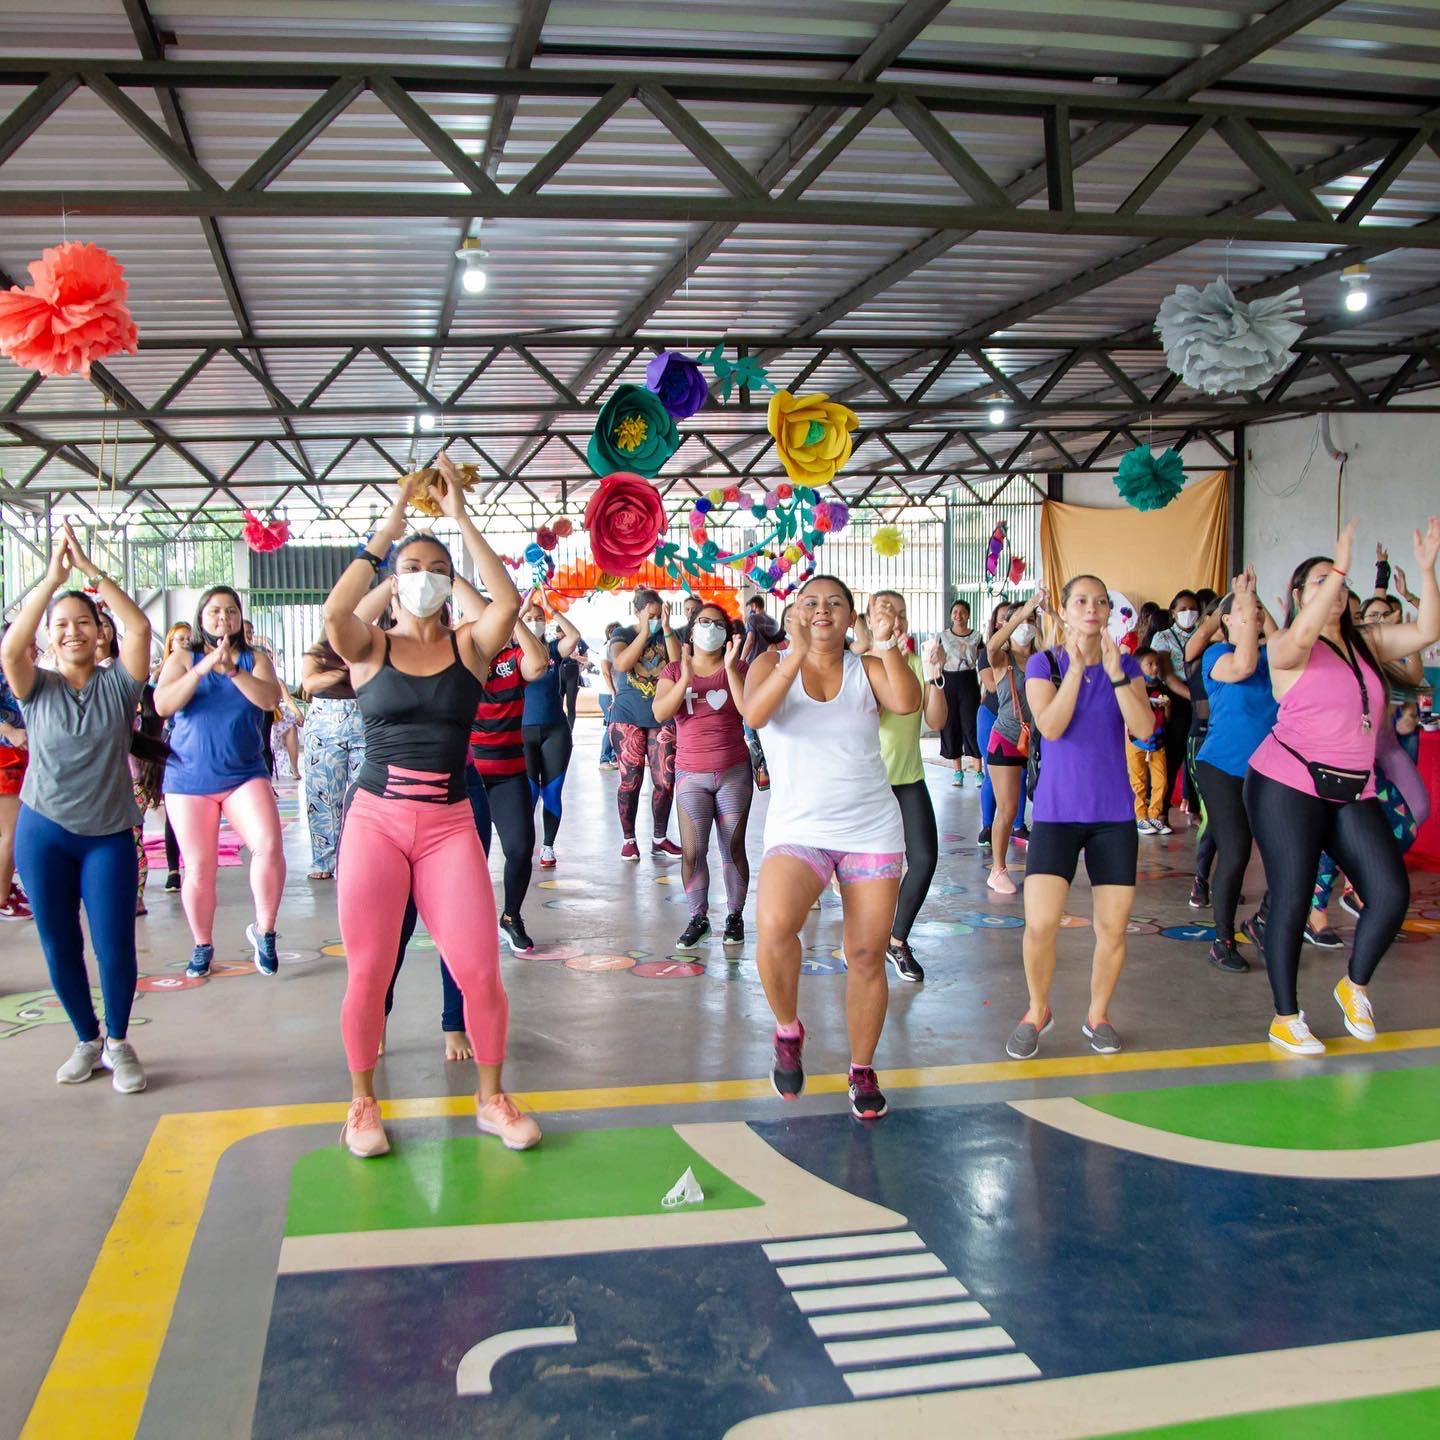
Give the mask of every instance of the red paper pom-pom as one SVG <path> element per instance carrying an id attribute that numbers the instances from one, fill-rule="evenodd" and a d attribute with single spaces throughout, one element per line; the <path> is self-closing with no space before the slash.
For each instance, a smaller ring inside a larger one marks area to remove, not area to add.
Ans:
<path id="1" fill-rule="evenodd" d="M 738 487 L 733 485 L 726 488 L 724 494 L 726 504 L 735 504 L 739 503 L 741 497 L 741 493 Z"/>
<path id="2" fill-rule="evenodd" d="M 34 284 L 25 288 L 14 287 L 0 294 L 0 351 L 21 366 L 47 376 L 78 374 L 88 378 L 92 362 L 123 350 L 134 355 L 138 348 L 138 332 L 125 301 L 128 291 L 122 266 L 102 248 L 91 244 L 68 243 L 45 250 L 41 259 L 28 265 Z"/>
<path id="3" fill-rule="evenodd" d="M 793 488 L 791 484 L 783 482 L 776 487 L 775 492 L 781 500 L 787 500 L 793 497 Z"/>
<path id="4" fill-rule="evenodd" d="M 554 521 L 550 528 L 556 536 L 562 539 L 569 537 L 573 532 L 573 524 L 568 518 L 560 517 Z"/>
<path id="5" fill-rule="evenodd" d="M 251 550 L 260 553 L 273 552 L 284 546 L 290 538 L 290 526 L 283 520 L 266 523 L 248 510 L 243 512 L 244 518 L 243 538 Z"/>
<path id="6" fill-rule="evenodd" d="M 535 532 L 535 540 L 542 550 L 551 551 L 557 547 L 558 539 L 555 530 L 542 526 Z"/>

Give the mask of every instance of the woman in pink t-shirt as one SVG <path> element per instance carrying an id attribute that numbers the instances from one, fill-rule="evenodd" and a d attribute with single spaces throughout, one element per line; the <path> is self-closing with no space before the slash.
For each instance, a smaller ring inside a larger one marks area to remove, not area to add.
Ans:
<path id="1" fill-rule="evenodd" d="M 744 836 L 753 794 L 752 771 L 741 711 L 746 666 L 740 661 L 741 638 L 734 633 L 728 615 L 716 604 L 706 604 L 696 614 L 679 661 L 667 664 L 660 673 L 653 705 L 657 725 L 674 718 L 676 727 L 676 797 L 680 818 L 683 881 L 692 917 L 675 948 L 691 951 L 708 935 L 709 844 L 712 828 L 718 829 L 727 902 L 723 941 L 728 946 L 744 943 L 742 912 L 750 879 Z"/>
<path id="2" fill-rule="evenodd" d="M 1402 923 L 1409 900 L 1408 881 L 1398 845 L 1376 794 L 1374 772 L 1378 731 L 1390 721 L 1383 664 L 1440 640 L 1440 594 L 1434 569 L 1440 550 L 1440 521 L 1431 516 L 1424 534 L 1416 530 L 1413 543 L 1422 589 L 1416 623 L 1376 627 L 1363 635 L 1350 614 L 1347 580 L 1356 522 L 1340 532 L 1334 560 L 1315 556 L 1298 567 L 1290 581 L 1288 625 L 1268 640 L 1269 670 L 1280 711 L 1273 730 L 1251 756 L 1243 794 L 1249 822 L 1263 859 L 1270 894 L 1263 948 L 1276 1008 L 1268 1039 L 1291 1054 L 1323 1055 L 1326 1047 L 1311 1032 L 1297 1002 L 1299 950 L 1321 852 L 1334 856 L 1364 903 L 1347 970 L 1333 992 L 1348 1032 L 1367 1042 L 1377 1037 L 1367 986 Z"/>

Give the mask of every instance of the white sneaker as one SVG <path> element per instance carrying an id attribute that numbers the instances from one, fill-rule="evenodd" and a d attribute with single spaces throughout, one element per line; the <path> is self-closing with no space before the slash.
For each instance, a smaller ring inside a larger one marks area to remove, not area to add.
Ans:
<path id="1" fill-rule="evenodd" d="M 1151 822 L 1152 832 L 1159 835 L 1170 835 L 1174 833 L 1173 829 L 1164 819 Z"/>
<path id="2" fill-rule="evenodd" d="M 1141 819 L 1136 824 L 1137 832 L 1142 835 L 1153 835 L 1157 833 L 1154 823 L 1147 819 Z"/>
<path id="3" fill-rule="evenodd" d="M 1311 1033 L 1303 1012 L 1297 1018 L 1286 1020 L 1276 1017 L 1273 1021 L 1268 1034 L 1269 1041 L 1293 1054 L 1308 1056 L 1320 1056 L 1326 1053 L 1324 1044 Z"/>
<path id="4" fill-rule="evenodd" d="M 100 1058 L 104 1067 L 112 1071 L 113 1076 L 112 1083 L 115 1090 L 120 1093 L 135 1093 L 145 1090 L 147 1082 L 145 1074 L 132 1045 L 127 1041 L 107 1041 Z"/>
<path id="5" fill-rule="evenodd" d="M 76 1084 L 85 1082 L 90 1078 L 95 1067 L 99 1062 L 104 1041 L 98 1038 L 90 1042 L 78 1042 L 69 1058 L 56 1072 L 56 1082 L 62 1084 Z"/>

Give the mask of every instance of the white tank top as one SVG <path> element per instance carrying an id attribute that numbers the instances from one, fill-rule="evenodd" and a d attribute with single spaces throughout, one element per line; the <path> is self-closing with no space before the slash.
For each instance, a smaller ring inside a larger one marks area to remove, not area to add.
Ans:
<path id="1" fill-rule="evenodd" d="M 900 808 L 888 781 L 880 747 L 878 706 L 861 658 L 847 650 L 843 657 L 843 679 L 839 694 L 829 702 L 814 701 L 805 691 L 803 677 L 797 676 L 779 707 L 760 733 L 771 781 L 764 837 L 765 848 L 788 844 L 852 853 L 893 854 L 905 850 Z"/>

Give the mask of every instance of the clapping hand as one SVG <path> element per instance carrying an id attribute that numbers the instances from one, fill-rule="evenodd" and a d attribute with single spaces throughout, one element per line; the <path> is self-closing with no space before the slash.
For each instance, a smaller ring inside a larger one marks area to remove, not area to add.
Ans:
<path id="1" fill-rule="evenodd" d="M 737 635 L 733 635 L 727 640 L 724 651 L 724 665 L 727 670 L 733 670 L 738 666 L 743 646 L 743 639 Z"/>
<path id="2" fill-rule="evenodd" d="M 442 513 L 447 517 L 459 521 L 466 513 L 463 481 L 454 463 L 443 451 L 436 458 L 435 467 L 443 483 L 443 487 L 435 497 Z"/>
<path id="3" fill-rule="evenodd" d="M 927 681 L 932 681 L 940 677 L 943 671 L 944 652 L 940 641 L 937 636 L 926 645 L 922 658 L 923 671 Z"/>
<path id="4" fill-rule="evenodd" d="M 1424 533 L 1417 529 L 1414 533 L 1414 550 L 1416 561 L 1422 572 L 1433 570 L 1440 555 L 1440 519 L 1430 515 Z"/>
<path id="5" fill-rule="evenodd" d="M 1121 652 L 1107 629 L 1101 632 L 1101 660 L 1108 677 L 1117 681 L 1125 678 Z"/>

